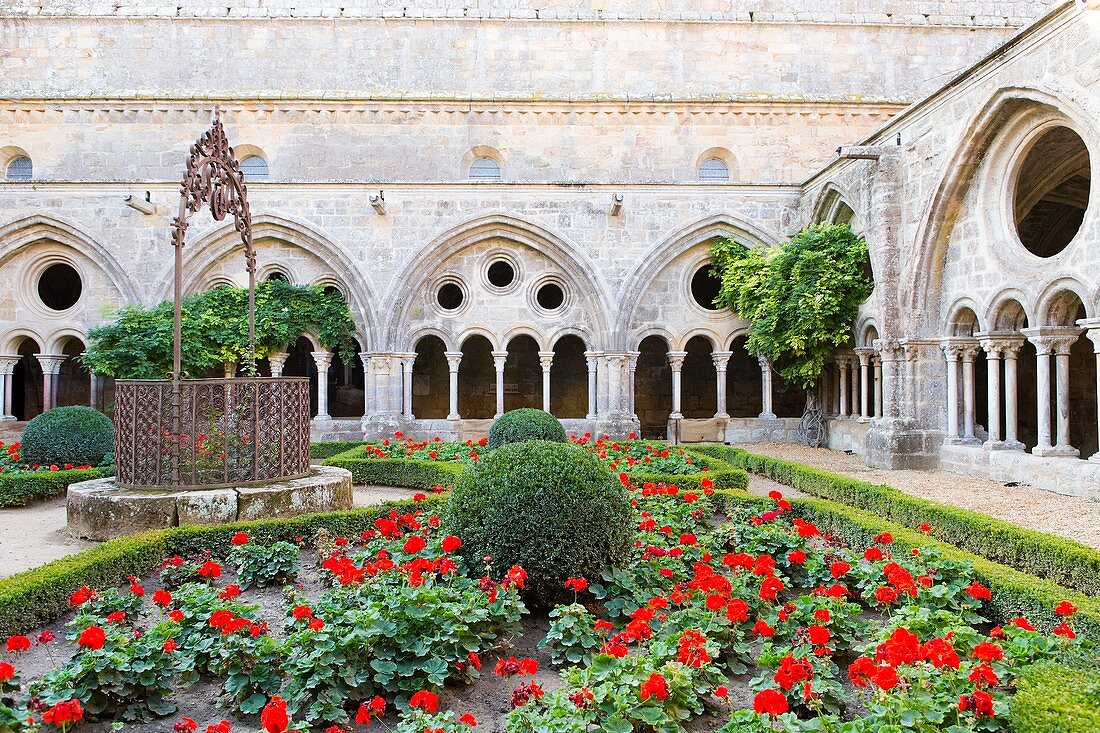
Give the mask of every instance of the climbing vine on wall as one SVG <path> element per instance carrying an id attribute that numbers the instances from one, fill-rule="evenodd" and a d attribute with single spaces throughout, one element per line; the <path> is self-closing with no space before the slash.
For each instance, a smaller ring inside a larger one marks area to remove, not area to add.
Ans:
<path id="1" fill-rule="evenodd" d="M 261 358 L 283 350 L 305 332 L 314 333 L 323 347 L 338 352 L 346 364 L 355 356 L 355 326 L 346 303 L 339 293 L 325 290 L 320 286 L 295 286 L 277 279 L 259 284 L 256 291 L 256 324 L 257 356 Z M 162 378 L 170 369 L 172 357 L 172 303 L 164 302 L 149 308 L 130 304 L 119 310 L 113 324 L 92 329 L 89 334 L 89 346 L 81 358 L 82 364 L 97 374 L 118 378 Z M 237 364 L 248 351 L 247 290 L 222 286 L 185 298 L 182 305 L 183 369 L 192 376 L 221 374 L 224 364 Z"/>
<path id="2" fill-rule="evenodd" d="M 731 308 L 752 324 L 746 348 L 750 354 L 770 358 L 784 379 L 807 389 L 813 388 L 820 377 L 826 360 L 837 347 L 849 341 L 859 306 L 873 291 L 867 246 L 862 237 L 857 237 L 847 224 L 818 224 L 804 230 L 779 247 L 749 249 L 728 238 L 718 241 L 711 249 L 711 260 L 714 272 L 722 281 L 716 305 Z"/>

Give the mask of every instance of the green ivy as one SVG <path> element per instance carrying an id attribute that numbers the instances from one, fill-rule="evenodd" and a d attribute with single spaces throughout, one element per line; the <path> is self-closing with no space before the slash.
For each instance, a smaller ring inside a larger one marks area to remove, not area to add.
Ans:
<path id="1" fill-rule="evenodd" d="M 849 341 L 853 323 L 860 305 L 873 291 L 873 282 L 868 276 L 868 250 L 864 240 L 853 233 L 848 225 L 818 224 L 805 229 L 780 247 L 748 249 L 729 238 L 720 240 L 710 249 L 714 273 L 721 279 L 721 287 L 714 304 L 733 309 L 753 325 L 746 347 L 750 354 L 770 358 L 784 379 L 805 389 L 813 388 L 821 375 L 825 361 L 837 347 Z"/>
<path id="2" fill-rule="evenodd" d="M 323 347 L 336 351 L 347 364 L 355 357 L 355 326 L 345 300 L 337 292 L 327 292 L 320 286 L 296 286 L 278 280 L 258 284 L 256 291 L 256 357 L 261 358 L 283 350 L 306 332 L 315 334 Z M 173 311 L 171 302 L 163 302 L 150 308 L 137 305 L 127 305 L 117 312 L 115 323 L 92 329 L 89 333 L 89 347 L 80 358 L 82 364 L 95 373 L 116 378 L 145 379 L 162 377 L 171 368 L 173 335 Z M 248 355 L 248 331 L 247 290 L 222 286 L 185 298 L 182 305 L 182 338 L 183 370 L 192 375 L 198 376 L 220 370 L 224 364 L 236 364 Z"/>

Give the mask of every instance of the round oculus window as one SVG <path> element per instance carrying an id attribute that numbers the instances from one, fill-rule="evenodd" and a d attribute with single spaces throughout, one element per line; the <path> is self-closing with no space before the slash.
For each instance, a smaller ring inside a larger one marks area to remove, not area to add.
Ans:
<path id="1" fill-rule="evenodd" d="M 461 288 L 455 283 L 444 283 L 437 292 L 436 297 L 438 305 L 443 309 L 449 311 L 457 310 L 462 304 L 464 300 L 464 294 Z"/>
<path id="2" fill-rule="evenodd" d="M 555 310 L 563 305 L 565 299 L 565 295 L 560 285 L 552 282 L 541 286 L 536 293 L 536 301 L 540 307 L 546 310 Z"/>
<path id="3" fill-rule="evenodd" d="M 82 293 L 82 282 L 79 274 L 72 266 L 62 263 L 58 263 L 48 267 L 40 276 L 37 287 L 39 296 L 44 305 L 52 310 L 59 311 L 67 310 L 77 303 Z"/>
<path id="4" fill-rule="evenodd" d="M 512 264 L 505 260 L 496 260 L 489 265 L 487 272 L 487 278 L 491 285 L 498 288 L 504 288 L 510 285 L 514 282 L 516 275 L 515 270 Z"/>
<path id="5" fill-rule="evenodd" d="M 700 268 L 694 273 L 690 284 L 691 294 L 696 303 L 707 310 L 714 311 L 720 310 L 714 303 L 714 299 L 718 296 L 721 286 L 721 281 L 711 273 L 711 266 L 707 265 Z"/>

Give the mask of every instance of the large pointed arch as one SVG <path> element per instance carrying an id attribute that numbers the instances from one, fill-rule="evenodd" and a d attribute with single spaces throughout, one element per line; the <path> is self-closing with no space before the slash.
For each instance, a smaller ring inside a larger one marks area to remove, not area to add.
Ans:
<path id="1" fill-rule="evenodd" d="M 376 302 L 371 285 L 343 250 L 322 233 L 305 224 L 271 214 L 259 214 L 252 218 L 252 236 L 255 243 L 265 239 L 279 240 L 301 248 L 321 259 L 333 268 L 333 274 L 347 289 L 348 304 L 359 331 L 373 337 L 378 323 L 372 304 Z M 239 235 L 230 223 L 212 229 L 185 247 L 183 286 L 185 294 L 197 287 L 198 278 L 214 264 L 242 246 Z M 161 299 L 171 297 L 172 271 L 168 268 L 163 276 L 160 287 Z"/>
<path id="2" fill-rule="evenodd" d="M 118 263 L 116 258 L 102 245 L 70 223 L 51 215 L 35 214 L 12 221 L 0 227 L 0 267 L 24 248 L 42 241 L 50 241 L 70 248 L 86 256 L 106 275 L 123 299 L 130 303 L 138 303 L 142 301 L 141 293 L 137 285 Z"/>
<path id="3" fill-rule="evenodd" d="M 591 315 L 596 325 L 597 338 L 607 331 L 611 320 L 608 287 L 592 261 L 581 249 L 559 235 L 542 226 L 513 216 L 492 214 L 456 226 L 439 235 L 419 252 L 393 281 L 393 285 L 380 312 L 391 314 L 382 334 L 386 343 L 397 342 L 408 317 L 414 296 L 426 286 L 426 279 L 449 259 L 461 251 L 490 239 L 506 239 L 528 247 L 547 257 L 569 277 L 591 301 L 592 309 Z"/>
<path id="4" fill-rule="evenodd" d="M 652 281 L 679 256 L 697 245 L 718 237 L 729 236 L 749 247 L 774 246 L 778 241 L 775 236 L 749 223 L 729 215 L 719 214 L 694 222 L 675 231 L 651 254 L 641 259 L 625 279 L 618 299 L 619 305 L 614 332 L 621 343 L 615 344 L 619 348 L 628 348 L 635 336 L 629 336 L 635 312 Z"/>
<path id="5" fill-rule="evenodd" d="M 1056 110 L 1084 129 L 1094 126 L 1094 119 L 1100 119 L 1100 107 L 1079 85 L 1063 80 L 1057 89 L 1041 89 L 1034 87 L 1005 87 L 992 94 L 966 127 L 967 132 L 946 163 L 939 183 L 925 211 L 906 268 L 908 281 L 902 285 L 906 306 L 929 319 L 925 326 L 934 326 L 940 318 L 940 306 L 938 302 L 950 236 L 959 217 L 964 212 L 967 194 L 998 135 L 1017 118 L 1031 109 L 1044 107 Z"/>

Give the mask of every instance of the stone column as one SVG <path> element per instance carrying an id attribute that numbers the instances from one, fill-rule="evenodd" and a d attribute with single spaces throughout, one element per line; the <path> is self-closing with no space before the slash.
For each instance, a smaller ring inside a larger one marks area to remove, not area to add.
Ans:
<path id="1" fill-rule="evenodd" d="M 408 352 L 401 354 L 402 376 L 402 405 L 403 409 L 402 413 L 403 417 L 409 420 L 415 419 L 413 412 L 412 402 L 413 388 L 413 369 L 416 356 L 415 352 Z"/>
<path id="2" fill-rule="evenodd" d="M 636 372 L 638 360 L 640 356 L 640 351 L 629 352 L 627 367 L 628 371 L 628 413 L 632 420 L 637 420 L 635 397 L 636 393 Z"/>
<path id="3" fill-rule="evenodd" d="M 1078 321 L 1078 324 L 1087 328 L 1087 335 L 1094 345 L 1094 354 L 1097 365 L 1096 381 L 1097 379 L 1097 395 L 1100 396 L 1100 319 L 1094 319 L 1090 321 Z M 1100 451 L 1094 455 L 1090 456 L 1088 460 L 1092 462 L 1100 462 Z M 1098 424 L 1100 428 L 1100 404 L 1098 404 L 1097 416 Z"/>
<path id="4" fill-rule="evenodd" d="M 883 415 L 883 361 L 880 353 L 876 353 L 873 364 L 874 378 L 874 418 L 881 418 Z"/>
<path id="5" fill-rule="evenodd" d="M 359 356 L 364 369 L 364 398 L 363 413 L 364 417 L 372 414 L 371 405 L 371 401 L 374 391 L 373 386 L 371 356 L 370 352 L 360 352 Z M 280 365 L 280 372 L 282 368 Z"/>
<path id="6" fill-rule="evenodd" d="M 859 419 L 863 422 L 867 421 L 870 417 L 871 360 L 873 352 L 873 349 L 869 347 L 859 347 L 855 349 L 860 367 L 859 371 L 860 377 L 860 402 Z"/>
<path id="7" fill-rule="evenodd" d="M 1056 442 L 1054 449 L 1060 456 L 1075 457 L 1080 455 L 1080 451 L 1071 445 L 1070 438 L 1069 391 L 1070 369 L 1070 352 L 1073 344 L 1083 331 L 1078 330 L 1076 334 L 1055 337 L 1053 343 L 1056 372 Z"/>
<path id="8" fill-rule="evenodd" d="M 12 421 L 16 419 L 12 412 L 12 402 L 14 375 L 14 369 L 21 358 L 16 355 L 0 355 L 0 403 L 0 421 Z"/>
<path id="9" fill-rule="evenodd" d="M 672 372 L 672 411 L 669 417 L 671 419 L 683 419 L 681 409 L 682 404 L 681 399 L 682 395 L 681 390 L 681 372 L 684 361 L 687 355 L 687 351 L 668 351 L 667 356 Z"/>
<path id="10" fill-rule="evenodd" d="M 848 395 L 849 377 L 849 363 L 847 358 L 841 358 L 838 362 L 839 371 L 840 375 L 839 380 L 839 407 L 838 414 L 840 418 L 846 418 L 848 414 L 849 399 Z"/>
<path id="11" fill-rule="evenodd" d="M 1024 444 L 1018 440 L 1018 381 L 1017 360 L 1019 351 L 1023 344 L 1023 338 L 1005 342 L 1003 351 L 1005 366 L 1005 387 L 1004 391 L 1005 403 L 1005 439 L 1002 444 L 1003 448 L 1009 450 L 1025 450 Z"/>
<path id="12" fill-rule="evenodd" d="M 551 351 L 539 351 L 538 353 L 541 369 L 542 367 L 542 401 L 543 405 L 542 409 L 546 412 L 551 412 L 551 369 L 555 352 Z"/>
<path id="13" fill-rule="evenodd" d="M 586 419 L 591 420 L 595 419 L 597 415 L 597 369 L 598 363 L 597 352 L 593 351 L 585 351 L 584 355 L 586 359 L 588 372 L 588 406 Z"/>
<path id="14" fill-rule="evenodd" d="M 290 355 L 286 352 L 279 352 L 268 355 L 270 377 L 281 377 L 287 360 Z"/>
<path id="15" fill-rule="evenodd" d="M 733 352 L 725 351 L 712 352 L 711 357 L 716 370 L 716 414 L 713 416 L 718 419 L 727 419 L 730 417 L 727 407 L 727 402 L 726 377 L 728 364 Z"/>
<path id="16" fill-rule="evenodd" d="M 95 409 L 99 409 L 102 379 L 99 375 L 89 372 L 89 406 Z"/>
<path id="17" fill-rule="evenodd" d="M 975 385 L 975 362 L 979 349 L 977 344 L 968 343 L 963 346 L 961 353 L 963 384 L 963 438 L 966 443 L 976 443 L 975 430 L 976 400 Z"/>
<path id="18" fill-rule="evenodd" d="M 852 418 L 858 418 L 860 411 L 859 386 L 860 364 L 857 358 L 849 358 L 849 364 L 851 379 L 851 388 L 850 392 L 851 398 L 850 414 Z"/>
<path id="19" fill-rule="evenodd" d="M 504 412 L 504 372 L 508 351 L 492 351 L 491 354 L 494 360 L 495 372 L 496 400 L 496 405 L 495 418 L 499 418 Z"/>
<path id="20" fill-rule="evenodd" d="M 463 355 L 461 351 L 446 351 L 444 354 L 448 362 L 449 378 L 449 413 L 446 419 L 453 420 L 457 420 L 461 419 L 458 409 L 458 380 L 460 363 Z"/>
<path id="21" fill-rule="evenodd" d="M 1032 453 L 1038 455 L 1048 455 L 1053 449 L 1051 441 L 1050 386 L 1050 367 L 1051 345 L 1042 337 L 1029 337 L 1036 349 L 1036 391 L 1037 413 L 1037 444 Z"/>
<path id="22" fill-rule="evenodd" d="M 941 345 L 944 352 L 946 361 L 947 416 L 947 433 L 945 442 L 952 443 L 959 442 L 960 437 L 959 428 L 959 407 L 958 403 L 959 389 L 958 380 L 960 351 L 961 353 L 961 344 L 948 342 Z"/>
<path id="23" fill-rule="evenodd" d="M 328 412 L 329 405 L 328 398 L 328 375 L 333 357 L 332 352 L 326 351 L 311 351 L 317 370 L 317 400 L 318 410 L 315 420 L 330 420 L 331 417 Z"/>
<path id="24" fill-rule="evenodd" d="M 999 340 L 991 339 L 985 339 L 980 342 L 981 347 L 985 350 L 987 362 L 987 387 L 988 439 L 985 447 L 993 448 L 999 445 L 1001 441 L 1000 409 L 1001 405 L 1001 360 L 1004 349 L 1004 343 Z"/>
<path id="25" fill-rule="evenodd" d="M 619 417 L 623 411 L 623 389 L 625 364 L 626 356 L 621 353 L 605 353 L 608 388 L 608 411 L 612 417 Z"/>
<path id="26" fill-rule="evenodd" d="M 40 364 L 43 372 L 43 413 L 57 406 L 58 378 L 62 362 L 66 359 L 65 355 L 34 353 Z"/>
<path id="27" fill-rule="evenodd" d="M 777 417 L 773 409 L 773 379 L 772 366 L 770 360 L 765 357 L 757 357 L 758 363 L 760 367 L 762 375 L 762 411 L 758 417 L 767 420 L 773 420 Z"/>
<path id="28" fill-rule="evenodd" d="M 1036 347 L 1037 386 L 1038 442 L 1032 453 L 1041 456 L 1059 456 L 1074 457 L 1080 454 L 1069 442 L 1069 350 L 1084 330 L 1070 327 L 1040 327 L 1032 329 L 1026 329 L 1022 332 Z M 1050 371 L 1052 353 L 1055 357 L 1057 369 L 1056 385 L 1057 419 L 1057 445 L 1051 445 L 1052 421 L 1050 407 L 1051 388 Z"/>

